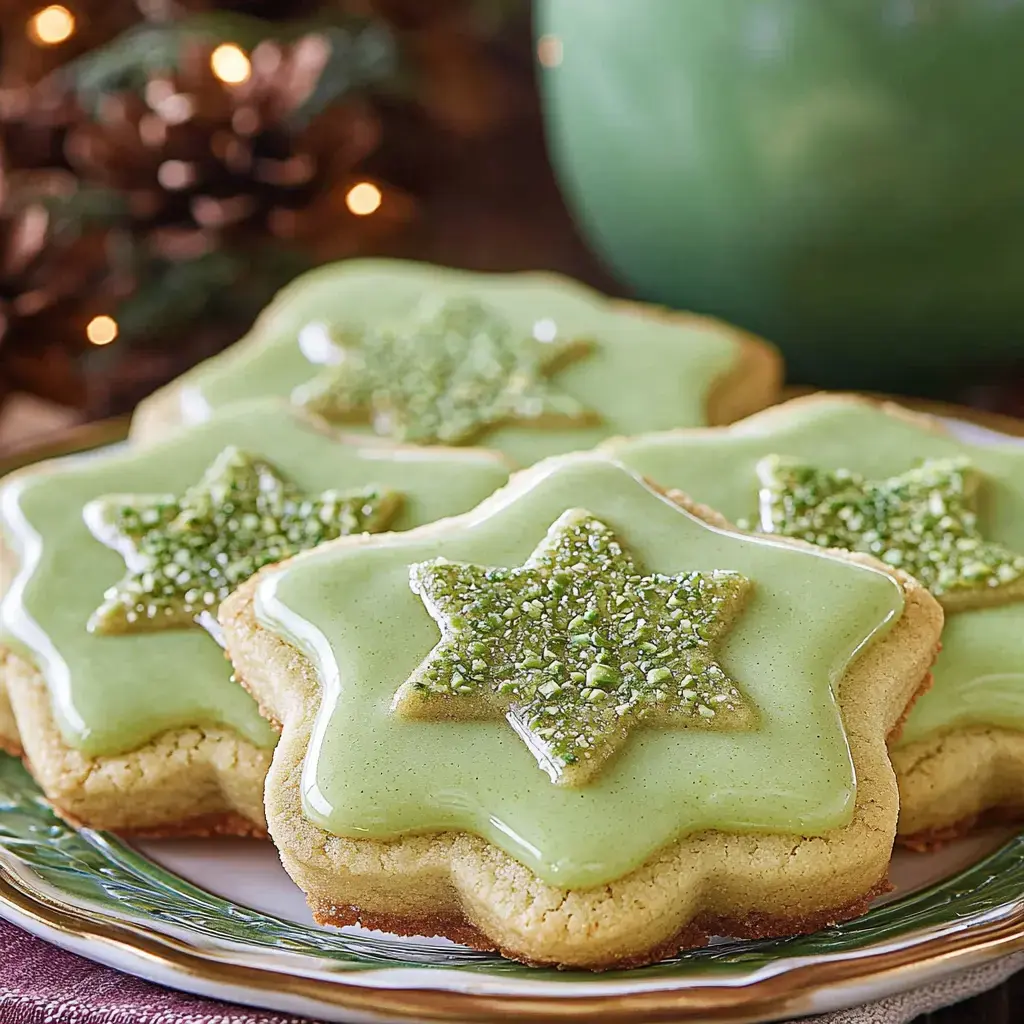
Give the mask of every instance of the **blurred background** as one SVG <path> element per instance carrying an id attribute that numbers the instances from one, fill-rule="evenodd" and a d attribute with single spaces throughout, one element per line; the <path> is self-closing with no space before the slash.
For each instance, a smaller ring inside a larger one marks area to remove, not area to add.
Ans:
<path id="1" fill-rule="evenodd" d="M 1024 94 L 1024 2 L 1017 0 L 573 0 L 73 0 L 0 0 L 0 455 L 71 425 L 126 413 L 146 393 L 239 338 L 279 286 L 316 263 L 354 256 L 387 254 L 482 270 L 549 269 L 571 274 L 601 289 L 725 316 L 781 344 L 796 384 L 866 388 L 964 401 L 998 411 L 1024 413 L 1024 182 L 1018 98 Z"/>
<path id="2" fill-rule="evenodd" d="M 63 4 L 0 0 L 0 146 L 0 452 L 37 440 L 41 431 L 126 412 L 147 392 L 239 338 L 280 285 L 317 263 L 358 255 L 404 256 L 478 269 L 550 268 L 576 275 L 608 290 L 617 287 L 577 237 L 548 165 L 534 74 L 529 4 L 523 0 L 347 0 L 307 5 L 296 0 L 68 0 Z"/>

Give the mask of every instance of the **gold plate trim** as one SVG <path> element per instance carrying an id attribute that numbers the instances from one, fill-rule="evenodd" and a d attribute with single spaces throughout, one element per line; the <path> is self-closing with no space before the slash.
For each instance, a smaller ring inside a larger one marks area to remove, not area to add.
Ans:
<path id="1" fill-rule="evenodd" d="M 159 966 L 179 976 L 256 992 L 282 994 L 349 1011 L 421 1021 L 476 1022 L 493 1018 L 543 1022 L 585 1021 L 603 1024 L 627 1020 L 650 1022 L 704 1021 L 719 1024 L 748 1024 L 822 1009 L 811 1002 L 814 996 L 846 984 L 876 985 L 888 991 L 911 989 L 914 980 L 898 981 L 901 975 L 936 978 L 1024 949 L 1024 906 L 999 922 L 962 928 L 954 933 L 888 951 L 798 967 L 746 986 L 703 986 L 623 994 L 560 997 L 468 994 L 430 989 L 395 989 L 292 976 L 254 967 L 217 961 L 179 940 L 137 926 L 96 919 L 33 889 L 6 867 L 0 875 L 0 903 L 28 921 L 76 939 L 93 939 L 144 961 L 139 970 Z"/>

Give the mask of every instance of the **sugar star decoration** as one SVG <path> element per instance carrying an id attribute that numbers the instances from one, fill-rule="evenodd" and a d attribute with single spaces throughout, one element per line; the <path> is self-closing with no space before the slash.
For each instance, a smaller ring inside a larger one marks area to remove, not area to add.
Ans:
<path id="1" fill-rule="evenodd" d="M 111 634 L 190 626 L 201 613 L 214 613 L 225 596 L 262 567 L 343 535 L 383 530 L 400 506 L 399 494 L 374 488 L 305 496 L 269 463 L 230 446 L 215 459 L 198 484 L 188 489 L 181 498 L 171 495 L 116 495 L 90 502 L 85 517 L 95 537 L 124 556 L 128 573 L 109 590 L 88 623 L 90 631 Z"/>
<path id="2" fill-rule="evenodd" d="M 559 518 L 522 568 L 491 568 L 439 560 L 412 565 L 409 582 L 441 629 L 443 639 L 396 694 L 393 710 L 409 718 L 490 719 L 505 717 L 555 783 L 573 786 L 587 784 L 640 723 L 662 726 L 710 726 L 729 729 L 752 728 L 756 713 L 716 660 L 715 646 L 742 608 L 752 584 L 743 576 L 727 571 L 642 576 L 608 527 L 583 510 L 571 510 Z"/>
<path id="3" fill-rule="evenodd" d="M 965 458 L 929 460 L 903 474 L 874 482 L 846 470 L 830 472 L 775 455 L 762 459 L 756 468 L 760 481 L 760 530 L 797 538 L 825 547 L 841 548 L 870 554 L 913 575 L 949 608 L 969 607 L 1019 597 L 1014 586 L 1024 581 L 1024 557 L 982 537 L 971 502 L 981 479 Z"/>
<path id="4" fill-rule="evenodd" d="M 472 299 L 452 299 L 421 304 L 407 323 L 342 334 L 334 340 L 341 359 L 294 393 L 295 401 L 331 422 L 369 422 L 376 433 L 396 441 L 423 444 L 465 444 L 497 425 L 513 421 L 542 425 L 580 425 L 596 419 L 580 402 L 554 387 L 546 378 L 563 365 L 584 355 L 590 349 L 587 342 L 548 340 L 545 331 L 529 337 L 514 330 L 502 317 Z"/>

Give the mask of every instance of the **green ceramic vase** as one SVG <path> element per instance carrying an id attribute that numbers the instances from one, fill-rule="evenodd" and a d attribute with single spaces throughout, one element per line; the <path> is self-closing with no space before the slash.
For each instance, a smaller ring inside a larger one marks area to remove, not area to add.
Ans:
<path id="1" fill-rule="evenodd" d="M 551 148 L 565 193 L 593 245 L 641 298 L 721 315 L 777 340 L 787 354 L 791 379 L 827 386 L 938 390 L 959 377 L 1024 359 L 1024 0 L 537 0 L 538 49 Z"/>

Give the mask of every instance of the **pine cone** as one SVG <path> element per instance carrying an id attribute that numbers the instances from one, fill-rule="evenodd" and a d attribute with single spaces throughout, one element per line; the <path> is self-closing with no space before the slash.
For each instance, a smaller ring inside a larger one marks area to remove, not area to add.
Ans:
<path id="1" fill-rule="evenodd" d="M 69 175 L 51 171 L 13 179 L 0 173 L 0 367 L 10 384 L 68 404 L 80 404 L 84 397 L 84 383 L 74 364 L 75 355 L 89 348 L 85 329 L 94 316 L 109 312 L 130 284 L 113 273 L 106 259 L 105 230 L 94 227 L 78 231 L 52 212 L 53 200 L 65 200 L 74 195 L 77 185 Z"/>
<path id="2" fill-rule="evenodd" d="M 40 169 L 67 168 L 64 146 L 68 130 L 77 115 L 77 105 L 71 93 L 62 87 L 55 78 L 50 78 L 36 85 L 0 90 L 0 140 L 7 167 L 19 169 Z"/>
<path id="3" fill-rule="evenodd" d="M 212 44 L 195 45 L 186 51 L 178 71 L 151 76 L 142 95 L 120 94 L 104 100 L 97 121 L 84 121 L 69 134 L 66 149 L 71 166 L 85 178 L 125 193 L 135 220 L 146 229 L 158 229 L 164 245 L 185 244 L 186 253 L 219 243 L 221 235 L 253 230 L 274 233 L 279 211 L 298 211 L 349 174 L 357 163 L 377 146 L 377 122 L 368 108 L 356 101 L 337 103 L 305 125 L 299 123 L 299 110 L 316 87 L 330 53 L 326 38 L 310 34 L 287 48 L 268 40 L 253 49 L 249 79 L 235 86 L 221 81 L 211 69 Z"/>

